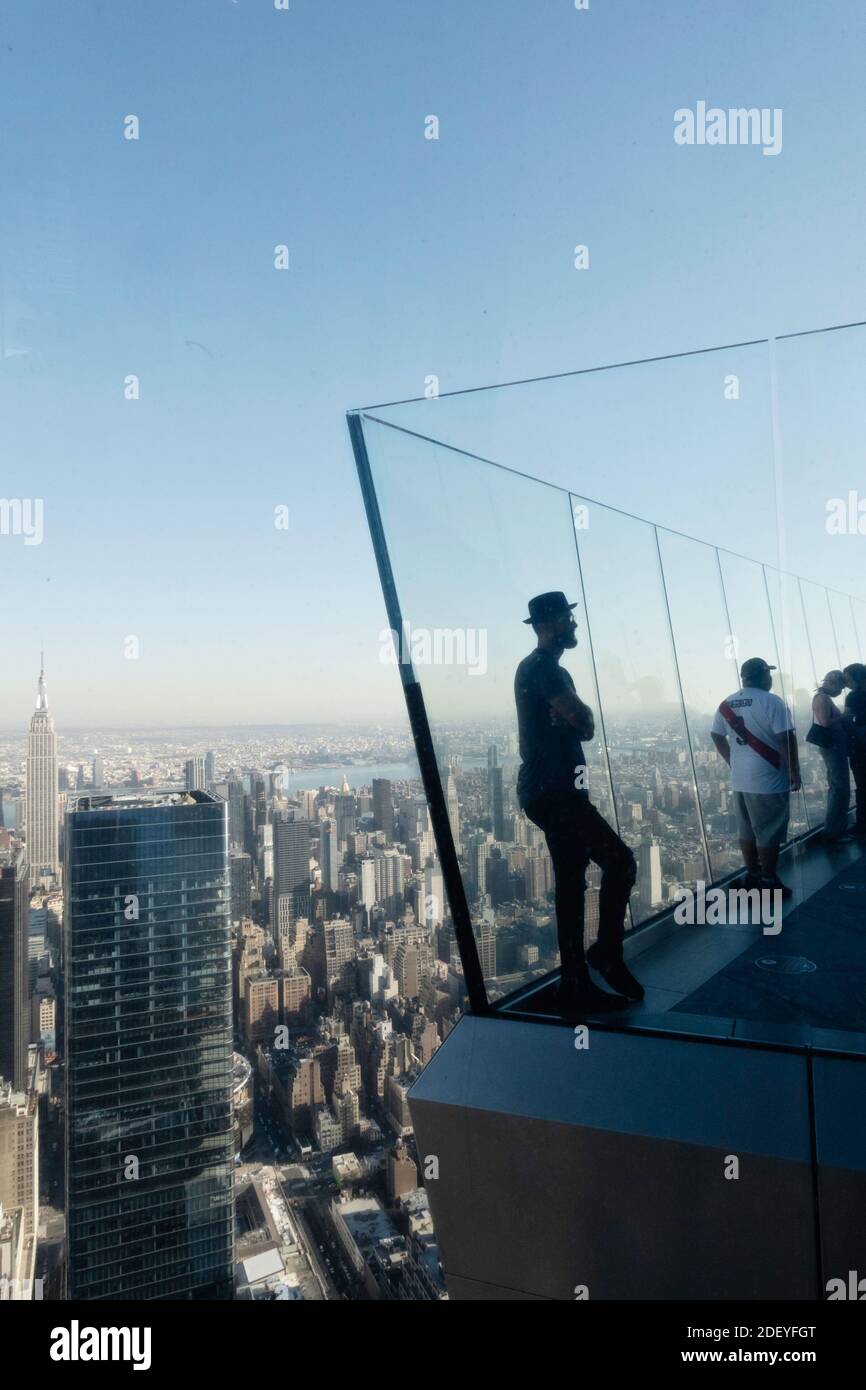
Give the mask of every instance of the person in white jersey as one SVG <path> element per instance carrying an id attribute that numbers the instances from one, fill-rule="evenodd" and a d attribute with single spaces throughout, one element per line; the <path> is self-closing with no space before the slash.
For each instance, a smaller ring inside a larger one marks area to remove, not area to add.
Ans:
<path id="1" fill-rule="evenodd" d="M 742 887 L 780 890 L 786 897 L 792 890 L 777 877 L 778 853 L 787 836 L 790 806 L 790 792 L 800 790 L 801 783 L 797 739 L 790 711 L 782 699 L 771 693 L 773 667 L 757 656 L 744 662 L 740 670 L 742 686 L 719 705 L 710 732 L 717 751 L 731 769 L 731 782 L 741 850 L 746 868 Z"/>

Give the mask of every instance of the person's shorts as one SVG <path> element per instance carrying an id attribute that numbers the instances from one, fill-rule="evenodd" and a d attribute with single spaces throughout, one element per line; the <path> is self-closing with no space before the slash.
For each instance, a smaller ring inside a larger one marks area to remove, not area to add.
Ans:
<path id="1" fill-rule="evenodd" d="M 776 848 L 782 845 L 786 839 L 790 810 L 790 796 L 789 792 L 771 793 L 745 793 L 737 791 L 732 794 L 737 818 L 739 838 L 756 844 L 759 848 Z"/>

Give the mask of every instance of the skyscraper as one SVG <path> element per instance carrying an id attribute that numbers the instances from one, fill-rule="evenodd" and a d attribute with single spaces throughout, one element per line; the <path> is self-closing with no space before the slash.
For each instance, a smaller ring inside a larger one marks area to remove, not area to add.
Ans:
<path id="1" fill-rule="evenodd" d="M 46 685 L 43 664 L 39 675 L 36 709 L 31 719 L 26 768 L 27 794 L 27 856 L 30 867 L 31 883 L 38 884 L 43 877 L 55 878 L 59 873 L 58 836 L 58 767 L 54 721 L 48 710 Z"/>
<path id="2" fill-rule="evenodd" d="M 202 792 L 79 798 L 68 814 L 64 928 L 67 1043 L 67 1174 L 68 1296 L 73 1299 L 190 1299 L 231 1297 L 233 1256 L 232 1018 L 226 804 Z"/>
<path id="3" fill-rule="evenodd" d="M 394 811 L 391 782 L 387 779 L 373 779 L 372 785 L 373 811 L 376 828 L 384 832 L 387 842 L 393 843 L 395 826 L 394 819 Z"/>
<path id="4" fill-rule="evenodd" d="M 356 801 L 344 775 L 341 789 L 335 800 L 335 814 L 338 843 L 344 845 L 348 836 L 355 831 L 357 823 Z"/>
<path id="5" fill-rule="evenodd" d="M 244 797 L 243 784 L 235 779 L 228 782 L 228 798 L 229 836 L 230 844 L 240 847 L 244 845 Z"/>
<path id="6" fill-rule="evenodd" d="M 639 864 L 638 891 L 641 909 L 646 915 L 660 906 L 662 901 L 662 877 L 659 845 L 654 841 L 646 841 L 641 844 L 639 851 Z"/>
<path id="7" fill-rule="evenodd" d="M 462 852 L 460 836 L 460 821 L 459 802 L 456 781 L 452 769 L 449 767 L 445 776 L 445 793 L 448 816 L 455 848 L 458 855 Z"/>
<path id="8" fill-rule="evenodd" d="M 335 823 L 331 821 L 325 821 L 319 825 L 319 861 L 321 872 L 322 884 L 327 890 L 336 891 L 339 885 L 339 870 L 341 858 L 339 849 L 337 832 Z"/>
<path id="9" fill-rule="evenodd" d="M 185 787 L 187 791 L 206 789 L 206 777 L 205 758 L 198 755 L 186 760 L 184 766 Z"/>
<path id="10" fill-rule="evenodd" d="M 104 783 L 104 769 L 102 756 L 96 751 L 94 754 L 92 762 L 92 780 L 94 788 L 101 788 Z"/>
<path id="11" fill-rule="evenodd" d="M 290 916 L 305 915 L 304 899 L 309 899 L 310 868 L 310 822 L 289 820 L 284 813 L 279 813 L 273 823 L 273 888 L 275 920 L 279 920 L 279 899 L 286 898 Z"/>
<path id="12" fill-rule="evenodd" d="M 27 1085 L 29 1024 L 29 913 L 28 870 L 25 851 L 17 850 L 10 852 L 0 851 L 0 1076 L 10 1083 L 15 1091 L 23 1091 Z"/>
<path id="13" fill-rule="evenodd" d="M 244 852 L 232 847 L 229 852 L 230 892 L 230 918 L 233 923 L 250 917 L 252 905 L 251 897 L 252 867 L 250 856 Z"/>
<path id="14" fill-rule="evenodd" d="M 488 770 L 488 786 L 490 813 L 494 838 L 498 841 L 505 840 L 504 810 L 503 769 L 495 764 Z"/>
<path id="15" fill-rule="evenodd" d="M 359 862 L 358 900 L 368 911 L 374 907 L 377 901 L 376 884 L 376 864 L 373 856 L 363 856 Z"/>

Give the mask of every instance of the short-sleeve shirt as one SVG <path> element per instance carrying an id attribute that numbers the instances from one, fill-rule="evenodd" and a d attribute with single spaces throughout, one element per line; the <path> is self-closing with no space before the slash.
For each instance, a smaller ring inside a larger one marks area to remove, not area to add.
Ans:
<path id="1" fill-rule="evenodd" d="M 746 793 L 777 793 L 790 791 L 790 778 L 784 759 L 778 768 L 738 736 L 722 714 L 720 707 L 713 720 L 712 733 L 728 737 L 731 751 L 731 790 Z M 790 711 L 784 701 L 771 692 L 752 687 L 741 689 L 728 697 L 726 702 L 735 714 L 742 718 L 747 730 L 779 755 L 785 745 L 785 734 L 793 730 L 794 726 Z"/>
<path id="2" fill-rule="evenodd" d="M 515 678 L 515 698 L 518 722 L 521 763 L 517 783 L 518 802 L 523 809 L 549 790 L 574 790 L 577 769 L 587 765 L 577 730 L 567 723 L 554 723 L 551 700 L 561 694 L 577 694 L 572 678 L 551 653 L 536 649 L 519 664 Z M 577 792 L 588 798 L 588 791 Z"/>

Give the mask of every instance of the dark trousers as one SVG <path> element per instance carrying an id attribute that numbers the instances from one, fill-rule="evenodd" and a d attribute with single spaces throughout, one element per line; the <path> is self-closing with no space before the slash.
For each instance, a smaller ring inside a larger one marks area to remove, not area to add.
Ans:
<path id="1" fill-rule="evenodd" d="M 525 807 L 527 816 L 544 832 L 553 865 L 555 884 L 555 902 L 561 963 L 561 981 L 565 986 L 574 982 L 585 967 L 583 942 L 584 926 L 585 873 L 590 860 L 602 869 L 599 909 L 599 954 L 615 958 L 621 956 L 625 916 L 629 897 L 637 875 L 636 861 L 632 852 L 600 814 L 585 793 L 563 790 L 547 792 Z"/>
<path id="2" fill-rule="evenodd" d="M 828 782 L 827 801 L 824 826 L 824 835 L 829 838 L 837 838 L 843 835 L 847 828 L 850 798 L 850 783 L 847 748 L 843 740 L 839 736 L 830 748 L 819 748 L 826 769 Z"/>

